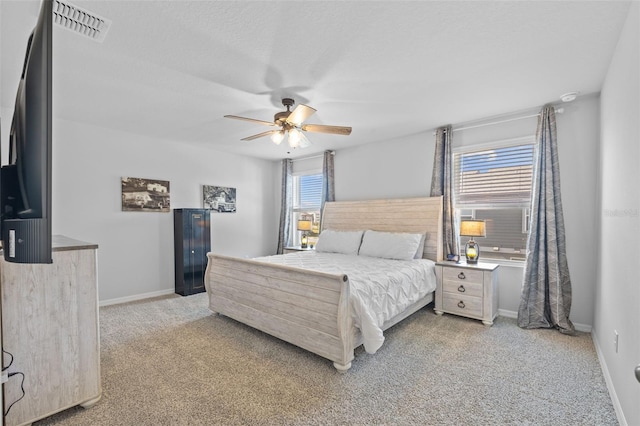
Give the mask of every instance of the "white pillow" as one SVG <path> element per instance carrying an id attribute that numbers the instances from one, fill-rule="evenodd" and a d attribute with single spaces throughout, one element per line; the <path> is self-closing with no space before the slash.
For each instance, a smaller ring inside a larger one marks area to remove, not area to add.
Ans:
<path id="1" fill-rule="evenodd" d="M 352 255 L 357 255 L 362 239 L 363 231 L 338 231 L 327 229 L 322 231 L 318 238 L 315 248 L 316 252 L 328 252 Z"/>
<path id="2" fill-rule="evenodd" d="M 426 238 L 426 234 L 420 234 L 421 236 L 420 242 L 418 246 L 417 250 L 414 256 L 414 259 L 422 259 L 424 254 L 424 247 Z"/>
<path id="3" fill-rule="evenodd" d="M 396 233 L 382 232 L 367 230 L 364 235 L 360 248 L 359 255 L 401 260 L 412 260 L 416 255 L 422 238 L 422 234 Z"/>

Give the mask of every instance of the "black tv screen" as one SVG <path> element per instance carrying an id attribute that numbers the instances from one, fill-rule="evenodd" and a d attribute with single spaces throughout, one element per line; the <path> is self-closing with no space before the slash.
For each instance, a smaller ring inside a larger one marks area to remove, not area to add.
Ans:
<path id="1" fill-rule="evenodd" d="M 36 25 L 28 40 L 25 58 L 17 93 L 13 118 L 10 132 L 8 164 L 2 167 L 0 177 L 0 196 L 1 222 L 4 257 L 7 261 L 19 263 L 52 263 L 51 191 L 52 187 L 52 0 L 43 0 Z"/>

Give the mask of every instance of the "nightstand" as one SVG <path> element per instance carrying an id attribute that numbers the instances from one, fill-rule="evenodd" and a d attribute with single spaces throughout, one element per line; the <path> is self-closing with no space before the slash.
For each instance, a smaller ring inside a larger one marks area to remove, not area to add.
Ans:
<path id="1" fill-rule="evenodd" d="M 486 325 L 492 325 L 494 319 L 497 315 L 498 301 L 497 272 L 499 265 L 488 263 L 471 264 L 447 262 L 437 262 L 436 267 L 437 284 L 434 313 L 441 316 L 444 312 L 480 320 Z"/>
<path id="2" fill-rule="evenodd" d="M 283 250 L 283 254 L 291 253 L 301 251 L 310 251 L 315 250 L 315 247 L 311 247 L 303 248 L 300 246 L 292 246 L 288 247 L 285 247 Z"/>

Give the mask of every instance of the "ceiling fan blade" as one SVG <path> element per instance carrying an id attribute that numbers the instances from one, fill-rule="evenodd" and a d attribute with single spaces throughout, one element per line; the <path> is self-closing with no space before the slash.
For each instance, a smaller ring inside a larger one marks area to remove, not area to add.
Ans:
<path id="1" fill-rule="evenodd" d="M 249 141 L 266 136 L 279 132 L 281 130 L 271 130 L 269 131 L 263 132 L 258 134 L 243 138 L 242 141 Z"/>
<path id="2" fill-rule="evenodd" d="M 299 104 L 290 114 L 287 118 L 286 122 L 292 125 L 297 127 L 301 125 L 305 120 L 317 111 L 313 108 L 303 104 Z"/>
<path id="3" fill-rule="evenodd" d="M 252 122 L 265 125 L 271 126 L 275 126 L 277 125 L 273 122 L 243 117 L 239 116 L 231 115 L 226 115 L 223 117 L 228 118 L 235 119 Z"/>
<path id="4" fill-rule="evenodd" d="M 351 135 L 352 127 L 337 126 L 325 125 L 311 124 L 307 124 L 300 127 L 305 131 L 321 133 L 326 133 L 344 135 Z"/>

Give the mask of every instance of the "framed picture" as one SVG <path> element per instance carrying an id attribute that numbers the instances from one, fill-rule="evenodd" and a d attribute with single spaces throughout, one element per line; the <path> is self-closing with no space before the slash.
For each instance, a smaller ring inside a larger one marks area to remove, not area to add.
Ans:
<path id="1" fill-rule="evenodd" d="M 236 188 L 215 186 L 207 185 L 203 185 L 203 207 L 209 209 L 214 212 L 225 213 L 232 213 L 236 212 Z"/>
<path id="2" fill-rule="evenodd" d="M 145 211 L 170 212 L 170 185 L 169 181 L 146 179 L 142 178 L 122 177 L 122 211 Z"/>

